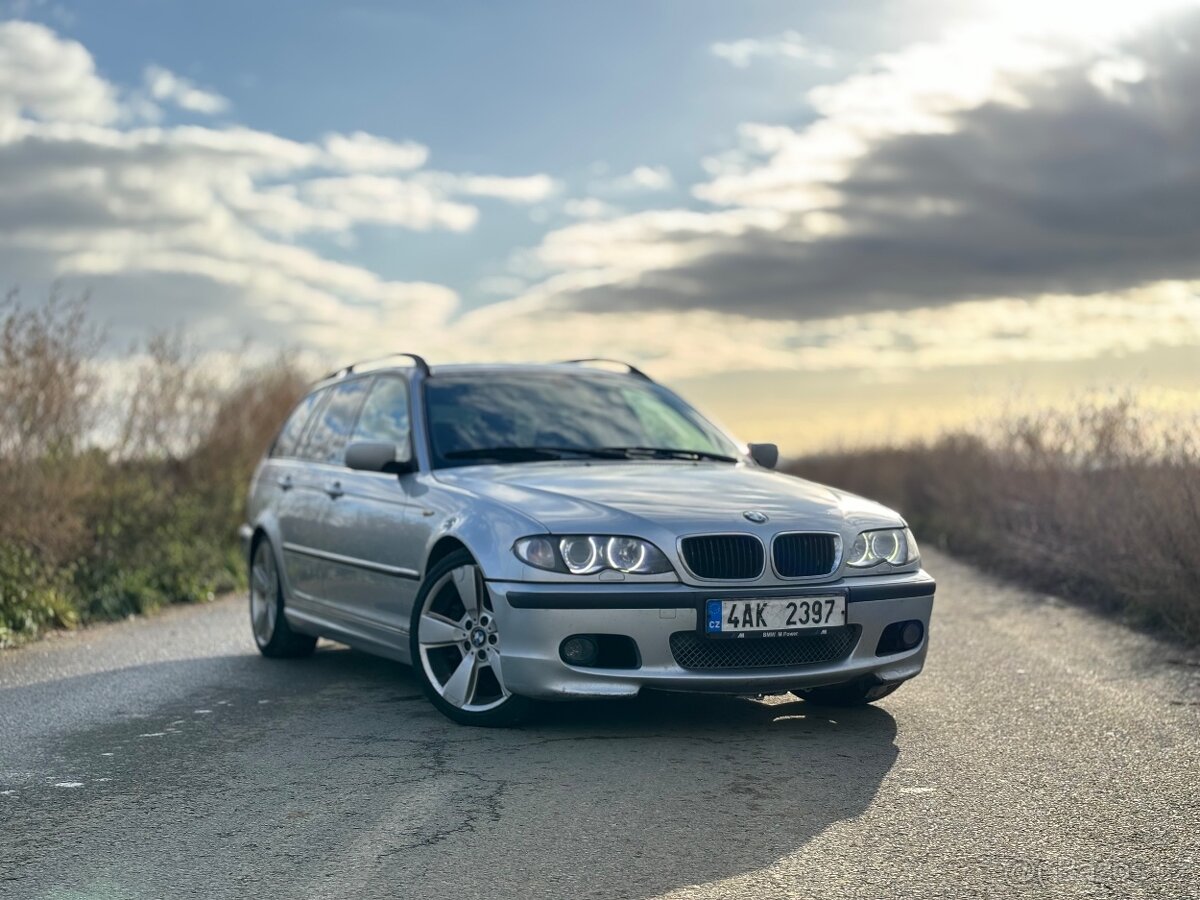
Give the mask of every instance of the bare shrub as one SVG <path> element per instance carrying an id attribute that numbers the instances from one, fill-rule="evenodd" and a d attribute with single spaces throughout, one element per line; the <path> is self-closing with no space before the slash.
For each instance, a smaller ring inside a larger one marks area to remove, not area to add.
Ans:
<path id="1" fill-rule="evenodd" d="M 51 568 L 64 564 L 77 552 L 87 530 L 79 509 L 80 497 L 87 492 L 88 474 L 77 461 L 95 414 L 96 377 L 93 361 L 103 336 L 86 318 L 86 298 L 68 300 L 54 293 L 41 308 L 24 308 L 14 290 L 0 306 L 0 506 L 8 513 L 0 518 L 0 543 L 25 546 Z"/>
<path id="2" fill-rule="evenodd" d="M 248 482 L 255 467 L 286 417 L 306 391 L 311 378 L 282 354 L 266 364 L 246 369 L 221 395 L 196 446 L 187 461 L 186 474 L 191 491 L 206 498 L 206 508 L 212 517 L 212 528 L 225 528 L 231 533 L 243 519 L 242 514 Z"/>
<path id="3" fill-rule="evenodd" d="M 188 343 L 182 331 L 154 333 L 147 339 L 144 355 L 125 401 L 120 434 L 114 450 L 118 456 L 127 459 L 177 459 L 187 456 L 204 437 L 221 397 L 221 391 L 215 378 L 203 365 L 199 350 Z"/>
<path id="4" fill-rule="evenodd" d="M 906 514 L 920 538 L 967 557 L 992 570 L 1153 627 L 1164 628 L 1189 641 L 1200 641 L 1200 598 L 1194 587 L 1200 577 L 1200 455 L 1197 451 L 1194 425 L 1154 417 L 1126 395 L 1086 403 L 1070 411 L 1042 411 L 1010 416 L 986 435 L 955 434 L 927 444 L 812 457 L 794 463 L 795 473 L 883 500 Z"/>
<path id="5" fill-rule="evenodd" d="M 29 309 L 21 306 L 17 292 L 11 290 L 0 307 L 0 459 L 27 461 L 54 455 L 69 455 L 77 449 L 80 440 L 92 423 L 96 380 L 93 362 L 103 336 L 87 319 L 87 297 L 69 300 L 54 292 L 41 308 Z"/>

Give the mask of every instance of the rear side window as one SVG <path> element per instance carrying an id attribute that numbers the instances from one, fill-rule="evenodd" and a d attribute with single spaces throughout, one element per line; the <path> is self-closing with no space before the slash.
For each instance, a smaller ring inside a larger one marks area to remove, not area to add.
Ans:
<path id="1" fill-rule="evenodd" d="M 344 461 L 344 451 L 370 381 L 360 379 L 333 387 L 330 398 L 318 415 L 306 441 L 301 455 L 308 460 L 341 465 Z"/>
<path id="2" fill-rule="evenodd" d="M 297 455 L 300 441 L 311 416 L 319 401 L 324 395 L 323 391 L 309 394 L 300 402 L 284 424 L 272 448 L 271 455 L 278 457 L 287 457 Z"/>
<path id="3" fill-rule="evenodd" d="M 400 449 L 401 457 L 406 456 L 410 449 L 410 421 L 407 384 L 403 379 L 392 377 L 380 377 L 374 383 L 363 407 L 353 434 L 352 442 L 380 442 L 396 444 Z"/>

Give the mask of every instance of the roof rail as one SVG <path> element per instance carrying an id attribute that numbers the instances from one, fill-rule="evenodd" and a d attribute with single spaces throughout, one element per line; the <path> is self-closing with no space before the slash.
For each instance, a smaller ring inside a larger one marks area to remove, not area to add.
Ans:
<path id="1" fill-rule="evenodd" d="M 344 377 L 353 373 L 358 367 L 373 363 L 379 362 L 396 357 L 406 357 L 412 360 L 415 367 L 425 378 L 431 375 L 430 368 L 424 358 L 413 353 L 397 352 L 378 357 L 358 361 L 329 373 L 322 380 L 338 377 Z"/>
<path id="2" fill-rule="evenodd" d="M 607 363 L 624 366 L 630 375 L 652 382 L 653 380 L 643 371 L 629 363 L 619 360 L 609 358 L 596 357 L 592 358 L 573 359 L 564 361 L 564 364 L 577 364 L 581 365 L 591 363 Z"/>

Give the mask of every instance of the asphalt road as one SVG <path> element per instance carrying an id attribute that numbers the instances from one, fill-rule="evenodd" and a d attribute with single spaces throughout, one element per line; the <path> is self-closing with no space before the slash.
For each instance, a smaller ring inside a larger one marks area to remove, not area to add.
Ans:
<path id="1" fill-rule="evenodd" d="M 365 898 L 932 897 L 1200 897 L 1200 661 L 1187 654 L 1063 604 L 988 580 L 962 564 L 929 553 L 927 564 L 940 581 L 927 672 L 876 707 L 832 713 L 790 698 L 768 700 L 651 696 L 633 702 L 561 705 L 536 725 L 495 732 L 453 726 L 426 704 L 407 668 L 328 644 L 306 662 L 266 661 L 254 651 L 240 598 L 100 628 L 0 654 L 0 898 L 341 897 Z"/>

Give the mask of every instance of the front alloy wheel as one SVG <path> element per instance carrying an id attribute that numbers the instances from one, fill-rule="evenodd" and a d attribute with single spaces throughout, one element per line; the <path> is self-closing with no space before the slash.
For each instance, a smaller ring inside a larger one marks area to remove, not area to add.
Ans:
<path id="1" fill-rule="evenodd" d="M 489 595 L 479 568 L 465 551 L 456 551 L 433 567 L 419 592 L 411 628 L 411 647 L 414 666 L 427 695 L 436 707 L 454 721 L 464 724 L 497 726 L 514 724 L 528 712 L 530 704 L 526 699 L 513 695 L 504 682 L 500 632 Z"/>

